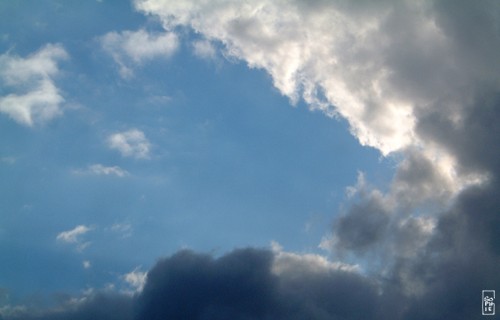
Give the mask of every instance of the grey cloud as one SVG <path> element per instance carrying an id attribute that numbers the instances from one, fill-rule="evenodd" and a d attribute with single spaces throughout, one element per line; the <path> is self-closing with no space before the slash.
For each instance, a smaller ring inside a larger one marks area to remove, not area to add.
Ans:
<path id="1" fill-rule="evenodd" d="M 447 117 L 443 111 L 437 108 L 421 117 L 417 127 L 417 129 L 422 136 L 438 143 L 458 157 L 460 161 L 461 169 L 467 171 L 494 172 L 494 176 L 498 177 L 499 171 L 500 148 L 494 147 L 500 145 L 500 127 L 498 124 L 500 120 L 500 89 L 497 88 L 485 87 L 480 92 L 472 101 L 467 103 L 467 108 L 463 115 L 459 123 L 455 123 Z"/>
<path id="2" fill-rule="evenodd" d="M 363 319 L 376 317 L 377 296 L 374 285 L 363 277 L 355 273 L 340 270 L 318 271 L 308 271 L 304 269 L 298 274 L 290 270 L 278 275 L 272 272 L 273 252 L 265 250 L 248 248 L 237 250 L 216 259 L 208 255 L 182 251 L 159 261 L 148 273 L 146 285 L 141 293 L 132 297 L 116 293 L 98 293 L 86 298 L 74 305 L 70 305 L 56 311 L 34 312 L 20 311 L 13 315 L 3 316 L 5 320 L 24 319 L 41 320 L 50 319 L 187 319 Z M 358 307 L 362 300 L 363 308 Z"/>
<path id="3" fill-rule="evenodd" d="M 390 220 L 389 216 L 390 212 L 384 207 L 383 200 L 375 195 L 369 195 L 367 199 L 363 199 L 359 202 L 353 205 L 346 214 L 340 217 L 336 222 L 334 229 L 334 233 L 338 240 L 337 244 L 338 248 L 348 250 L 356 250 L 364 251 L 369 249 L 373 249 L 373 245 L 382 239 L 386 234 Z"/>
<path id="4" fill-rule="evenodd" d="M 498 255 L 487 248 L 495 241 L 494 230 L 489 230 L 491 238 L 482 236 L 478 231 L 488 230 L 490 225 L 468 226 L 460 210 L 477 201 L 499 201 L 470 190 L 463 202 L 444 215 L 438 226 L 439 232 L 427 247 L 428 251 L 421 254 L 418 260 L 400 258 L 391 272 L 382 277 L 337 269 L 307 269 L 303 264 L 299 269 L 292 267 L 278 273 L 273 272 L 272 266 L 276 258 L 276 252 L 260 249 L 239 249 L 218 258 L 189 251 L 182 251 L 161 260 L 148 272 L 146 283 L 143 291 L 133 296 L 119 293 L 94 293 L 75 302 L 65 304 L 52 311 L 28 310 L 18 310 L 9 314 L 4 313 L 3 320 L 88 319 L 246 319 L 341 319 L 345 320 L 364 319 L 474 319 L 480 312 L 480 289 L 500 286 L 500 277 L 496 271 L 500 259 Z"/>

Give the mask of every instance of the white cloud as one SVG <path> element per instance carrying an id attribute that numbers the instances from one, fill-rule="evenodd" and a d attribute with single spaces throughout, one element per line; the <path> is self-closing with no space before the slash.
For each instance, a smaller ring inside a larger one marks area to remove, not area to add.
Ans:
<path id="1" fill-rule="evenodd" d="M 143 289 L 146 282 L 147 276 L 147 272 L 144 272 L 140 271 L 140 267 L 137 267 L 132 271 L 128 273 L 123 276 L 124 281 L 133 289 L 132 293 L 140 293 Z"/>
<path id="2" fill-rule="evenodd" d="M 84 169 L 80 169 L 74 170 L 75 175 L 76 174 L 80 174 L 99 175 L 111 175 L 119 177 L 124 177 L 129 175 L 129 172 L 123 169 L 118 166 L 105 166 L 101 164 L 93 164 Z"/>
<path id="3" fill-rule="evenodd" d="M 84 260 L 82 263 L 82 264 L 84 268 L 85 269 L 89 269 L 91 266 L 91 262 L 87 260 Z"/>
<path id="4" fill-rule="evenodd" d="M 273 241 L 271 244 L 271 248 L 274 254 L 274 259 L 272 267 L 273 273 L 280 275 L 285 273 L 294 274 L 301 274 L 305 272 L 322 273 L 338 270 L 352 272 L 359 271 L 359 266 L 340 262 L 332 262 L 325 257 L 317 254 L 301 254 L 283 251 L 283 248 L 278 243 Z"/>
<path id="5" fill-rule="evenodd" d="M 175 52 L 178 47 L 178 40 L 175 33 L 169 32 L 160 34 L 158 33 L 149 33 L 143 29 L 136 31 L 110 32 L 101 37 L 101 44 L 104 50 L 109 53 L 120 67 L 120 73 L 122 77 L 127 78 L 132 76 L 133 72 L 130 66 L 131 63 L 140 64 L 146 61 L 161 57 L 168 58 Z"/>
<path id="6" fill-rule="evenodd" d="M 58 240 L 69 243 L 75 243 L 80 241 L 80 237 L 93 229 L 84 225 L 79 225 L 74 228 L 70 230 L 59 233 L 56 238 Z"/>
<path id="7" fill-rule="evenodd" d="M 132 129 L 127 131 L 115 133 L 110 135 L 107 140 L 108 146 L 112 149 L 119 151 L 124 157 L 133 157 L 139 159 L 148 159 L 150 151 L 151 145 L 147 138 L 145 136 L 143 132 L 137 129 Z"/>
<path id="8" fill-rule="evenodd" d="M 456 153 L 418 130 L 423 118 L 434 113 L 444 121 L 460 126 L 466 109 L 475 106 L 471 101 L 478 83 L 487 83 L 492 87 L 499 87 L 500 61 L 493 53 L 500 50 L 498 41 L 484 41 L 485 50 L 471 50 L 465 45 L 467 38 L 450 31 L 446 21 L 446 6 L 437 9 L 432 1 L 387 1 L 371 5 L 365 2 L 325 1 L 310 2 L 301 0 L 280 1 L 258 0 L 249 2 L 223 1 L 135 0 L 136 9 L 146 14 L 158 17 L 167 30 L 182 26 L 190 28 L 209 41 L 221 43 L 227 55 L 247 62 L 249 67 L 262 69 L 271 75 L 275 86 L 295 104 L 301 98 L 313 108 L 333 117 L 340 116 L 349 122 L 351 132 L 362 145 L 374 147 L 384 155 L 400 151 L 406 161 L 399 166 L 400 175 L 395 177 L 391 198 L 396 199 L 398 194 L 413 206 L 442 196 L 443 203 L 451 199 L 467 186 L 485 181 L 488 177 L 480 172 L 460 171 Z M 422 169 L 428 170 L 427 178 L 414 184 L 404 177 L 404 172 L 417 172 Z M 424 163 L 432 168 L 419 168 Z"/>
<path id="9" fill-rule="evenodd" d="M 74 228 L 70 230 L 59 233 L 56 238 L 59 241 L 70 244 L 74 244 L 79 252 L 81 252 L 88 247 L 92 243 L 89 241 L 83 241 L 82 239 L 85 234 L 94 229 L 84 225 L 79 225 Z"/>
<path id="10" fill-rule="evenodd" d="M 50 120 L 62 114 L 62 109 L 61 104 L 65 101 L 54 82 L 54 77 L 60 73 L 58 62 L 68 58 L 68 55 L 61 45 L 48 44 L 36 52 L 24 58 L 7 53 L 0 56 L 0 77 L 3 81 L 6 88 L 10 88 L 10 93 L 5 96 L 0 97 L 0 112 L 5 113 L 18 123 L 32 127 L 35 123 L 42 123 Z"/>

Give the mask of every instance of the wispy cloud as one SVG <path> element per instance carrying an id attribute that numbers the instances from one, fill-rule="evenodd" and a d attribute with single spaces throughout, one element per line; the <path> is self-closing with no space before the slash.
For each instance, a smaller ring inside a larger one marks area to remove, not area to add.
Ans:
<path id="1" fill-rule="evenodd" d="M 110 32 L 100 38 L 103 49 L 111 55 L 120 68 L 121 77 L 128 78 L 133 75 L 132 64 L 136 65 L 155 58 L 168 58 L 175 52 L 178 46 L 178 40 L 176 35 L 172 32 L 160 33 L 150 33 L 142 29 L 137 31 Z"/>
<path id="2" fill-rule="evenodd" d="M 77 169 L 73 171 L 75 174 L 84 175 L 102 175 L 111 176 L 124 177 L 129 175 L 129 172 L 123 169 L 118 166 L 105 166 L 101 164 L 92 164 L 94 165 L 90 165 L 86 168 L 82 169 Z"/>
<path id="3" fill-rule="evenodd" d="M 93 228 L 88 226 L 83 225 L 79 225 L 74 228 L 70 230 L 64 231 L 58 234 L 56 238 L 59 241 L 64 243 L 73 244 L 77 246 L 77 251 L 82 251 L 92 243 L 88 241 L 83 241 L 83 236 L 89 232 L 93 230 Z"/>
<path id="4" fill-rule="evenodd" d="M 151 144 L 143 132 L 137 129 L 132 129 L 127 131 L 115 133 L 110 135 L 107 140 L 108 146 L 112 149 L 119 151 L 124 157 L 133 157 L 139 159 L 148 159 L 150 156 L 150 152 Z"/>
<path id="5" fill-rule="evenodd" d="M 132 225 L 129 223 L 115 223 L 117 224 L 113 224 L 110 228 L 111 231 L 121 236 L 121 238 L 127 238 L 131 236 L 132 236 L 133 230 Z"/>
<path id="6" fill-rule="evenodd" d="M 36 123 L 42 123 L 50 120 L 62 114 L 61 104 L 65 101 L 54 81 L 54 77 L 60 73 L 58 62 L 68 58 L 68 55 L 63 47 L 57 44 L 49 44 L 25 58 L 7 53 L 0 56 L 0 78 L 3 82 L 4 86 L 10 90 L 8 95 L 0 97 L 0 112 L 5 113 L 14 120 L 19 123 L 28 126 L 32 126 Z"/>
<path id="7" fill-rule="evenodd" d="M 197 40 L 192 43 L 193 51 L 195 55 L 203 59 L 211 60 L 216 58 L 216 54 L 217 52 L 214 46 L 210 41 L 206 40 Z"/>

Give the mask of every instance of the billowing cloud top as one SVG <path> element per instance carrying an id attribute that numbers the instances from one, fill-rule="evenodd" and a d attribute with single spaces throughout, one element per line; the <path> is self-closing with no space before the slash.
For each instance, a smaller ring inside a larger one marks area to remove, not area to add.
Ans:
<path id="1" fill-rule="evenodd" d="M 462 185 L 466 182 L 456 177 L 456 156 L 421 129 L 424 125 L 431 125 L 426 119 L 431 114 L 457 129 L 464 125 L 464 119 L 476 105 L 473 100 L 484 84 L 497 89 L 500 64 L 496 54 L 499 50 L 497 12 L 496 5 L 486 2 L 479 5 L 424 1 L 387 1 L 374 4 L 343 1 L 255 1 L 251 3 L 228 1 L 181 1 L 135 0 L 137 10 L 160 18 L 167 30 L 180 26 L 187 26 L 211 40 L 221 42 L 225 47 L 226 53 L 247 62 L 249 66 L 266 70 L 272 77 L 277 88 L 294 102 L 301 97 L 315 109 L 319 109 L 329 115 L 338 115 L 348 119 L 353 133 L 363 145 L 375 147 L 385 154 L 413 147 L 418 148 L 447 172 L 443 174 L 457 178 L 453 183 Z M 469 16 L 477 16 L 480 23 L 471 20 Z"/>

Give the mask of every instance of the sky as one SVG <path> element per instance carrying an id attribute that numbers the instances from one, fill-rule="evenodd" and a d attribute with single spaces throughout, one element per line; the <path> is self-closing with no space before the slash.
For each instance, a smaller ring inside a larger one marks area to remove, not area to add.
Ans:
<path id="1" fill-rule="evenodd" d="M 499 195 L 500 153 L 500 3 L 493 0 L 475 1 L 252 1 L 139 0 L 125 1 L 0 0 L 0 319 L 473 319 L 482 317 L 482 290 L 500 290 L 500 204 Z"/>

